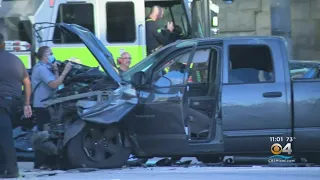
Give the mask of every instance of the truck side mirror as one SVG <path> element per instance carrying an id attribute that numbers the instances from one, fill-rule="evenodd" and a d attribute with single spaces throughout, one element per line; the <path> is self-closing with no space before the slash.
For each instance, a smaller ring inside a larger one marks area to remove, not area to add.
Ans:
<path id="1" fill-rule="evenodd" d="M 136 72 L 131 78 L 131 84 L 136 88 L 140 88 L 146 85 L 147 81 L 146 80 L 145 73 L 141 71 L 140 72 Z"/>

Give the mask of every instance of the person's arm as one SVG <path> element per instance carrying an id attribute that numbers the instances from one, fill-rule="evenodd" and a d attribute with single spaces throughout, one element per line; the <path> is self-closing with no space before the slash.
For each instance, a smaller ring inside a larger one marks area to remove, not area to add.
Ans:
<path id="1" fill-rule="evenodd" d="M 65 68 L 64 70 L 58 78 L 57 78 L 45 67 L 41 67 L 40 72 L 41 70 L 40 74 L 42 75 L 41 77 L 41 81 L 49 85 L 50 88 L 54 89 L 58 88 L 59 85 L 62 84 L 67 74 L 71 69 L 72 68 L 72 64 L 70 63 L 68 63 Z"/>
<path id="2" fill-rule="evenodd" d="M 26 118 L 30 118 L 32 116 L 32 112 L 30 104 L 31 92 L 31 83 L 29 75 L 25 67 L 21 61 L 20 62 L 20 58 L 19 60 L 22 72 L 22 82 L 24 89 L 25 96 L 24 109 L 24 115 Z"/>
<path id="3" fill-rule="evenodd" d="M 25 67 L 23 65 L 23 76 L 22 83 L 24 87 L 25 99 L 25 105 L 30 105 L 31 89 L 31 83 L 30 78 L 27 71 Z"/>
<path id="4" fill-rule="evenodd" d="M 49 87 L 52 87 L 50 88 L 54 89 L 58 88 L 59 85 L 63 83 L 64 79 L 65 79 L 66 73 L 65 74 L 63 73 L 55 80 L 51 81 L 48 83 Z"/>
<path id="5" fill-rule="evenodd" d="M 151 25 L 150 23 L 152 33 L 153 35 L 161 45 L 165 46 L 165 45 L 169 44 L 169 37 L 164 35 L 163 34 L 161 29 L 157 26 L 155 22 L 154 21 Z"/>

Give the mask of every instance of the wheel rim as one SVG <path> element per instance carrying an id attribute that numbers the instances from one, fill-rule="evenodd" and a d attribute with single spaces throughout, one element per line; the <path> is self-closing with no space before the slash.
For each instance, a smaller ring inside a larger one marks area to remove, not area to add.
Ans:
<path id="1" fill-rule="evenodd" d="M 116 128 L 91 128 L 86 131 L 86 132 L 83 138 L 83 148 L 88 158 L 92 160 L 92 161 L 99 162 L 106 160 L 113 156 L 118 151 L 121 146 L 120 135 Z"/>

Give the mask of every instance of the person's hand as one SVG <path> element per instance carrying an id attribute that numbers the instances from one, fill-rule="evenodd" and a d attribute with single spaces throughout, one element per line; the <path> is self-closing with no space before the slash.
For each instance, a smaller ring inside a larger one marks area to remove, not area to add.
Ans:
<path id="1" fill-rule="evenodd" d="M 65 65 L 64 72 L 65 74 L 69 72 L 72 68 L 72 64 L 73 63 L 69 62 Z"/>
<path id="2" fill-rule="evenodd" d="M 32 110 L 30 105 L 25 105 L 24 108 L 24 115 L 26 118 L 30 118 L 32 115 Z"/>
<path id="3" fill-rule="evenodd" d="M 52 65 L 52 70 L 54 71 L 58 71 L 58 67 L 57 62 L 54 62 Z"/>
<path id="4" fill-rule="evenodd" d="M 167 29 L 171 32 L 173 32 L 174 27 L 173 22 L 168 22 L 167 25 Z"/>

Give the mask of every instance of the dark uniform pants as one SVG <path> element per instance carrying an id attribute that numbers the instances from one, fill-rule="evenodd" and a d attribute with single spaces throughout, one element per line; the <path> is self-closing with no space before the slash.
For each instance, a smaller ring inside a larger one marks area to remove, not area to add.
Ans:
<path id="1" fill-rule="evenodd" d="M 18 173 L 18 167 L 17 163 L 16 150 L 14 145 L 12 123 L 11 124 L 12 118 L 16 113 L 14 109 L 14 108 L 18 106 L 20 101 L 16 100 L 10 100 L 4 99 L 0 97 L 0 174 L 3 174 L 6 170 L 8 174 L 9 173 Z"/>

